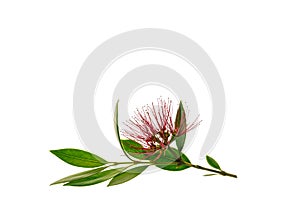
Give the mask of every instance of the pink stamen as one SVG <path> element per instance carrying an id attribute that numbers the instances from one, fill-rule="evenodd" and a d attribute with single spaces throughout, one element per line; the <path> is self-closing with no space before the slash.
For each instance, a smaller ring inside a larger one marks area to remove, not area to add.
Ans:
<path id="1" fill-rule="evenodd" d="M 201 122 L 199 119 L 199 116 L 190 124 L 186 126 L 184 124 L 180 124 L 179 129 L 175 129 L 175 126 L 172 117 L 173 112 L 172 101 L 168 98 L 166 101 L 161 98 L 157 98 L 157 105 L 154 105 L 154 103 L 145 106 L 140 109 L 136 109 L 133 116 L 128 121 L 124 122 L 125 128 L 121 131 L 123 136 L 140 144 L 143 146 L 144 154 L 148 154 L 152 155 L 159 150 L 167 149 L 169 145 L 174 135 L 180 136 L 179 135 L 185 134 L 189 131 L 197 127 Z M 163 153 L 161 151 L 158 156 L 159 156 Z M 183 119 L 181 123 L 185 123 Z"/>

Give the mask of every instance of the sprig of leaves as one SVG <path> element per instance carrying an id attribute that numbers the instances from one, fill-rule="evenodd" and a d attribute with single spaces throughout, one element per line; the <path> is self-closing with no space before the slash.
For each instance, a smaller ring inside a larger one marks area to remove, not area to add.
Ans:
<path id="1" fill-rule="evenodd" d="M 222 170 L 220 166 L 216 160 L 209 156 L 206 156 L 206 162 L 214 169 L 211 169 L 197 165 L 192 164 L 187 156 L 182 151 L 186 138 L 186 114 L 181 100 L 176 114 L 175 125 L 177 132 L 173 137 L 171 141 L 176 141 L 176 148 L 170 146 L 162 150 L 158 150 L 158 151 L 149 156 L 148 152 L 146 152 L 141 144 L 131 140 L 122 140 L 119 133 L 118 116 L 118 101 L 115 108 L 114 125 L 116 134 L 121 147 L 124 153 L 130 160 L 129 162 L 114 162 L 108 161 L 92 153 L 82 150 L 70 148 L 65 149 L 51 150 L 50 152 L 66 163 L 74 166 L 86 168 L 93 168 L 93 169 L 67 176 L 52 183 L 51 185 L 62 184 L 65 186 L 87 186 L 101 183 L 105 181 L 110 180 L 107 186 L 112 186 L 128 182 L 144 172 L 148 167 L 152 165 L 164 170 L 173 171 L 179 171 L 187 169 L 191 167 L 211 172 L 203 176 L 223 175 L 224 176 L 237 177 L 236 175 L 228 173 Z"/>
<path id="2" fill-rule="evenodd" d="M 179 153 L 179 150 L 171 147 L 164 152 L 166 153 L 154 162 L 150 161 L 119 162 L 109 162 L 98 156 L 89 152 L 77 149 L 67 149 L 51 150 L 51 152 L 63 161 L 74 166 L 93 168 L 93 169 L 78 173 L 65 177 L 54 182 L 50 185 L 63 184 L 66 186 L 87 186 L 97 184 L 112 179 L 107 186 L 112 186 L 124 183 L 136 177 L 142 173 L 151 165 L 155 166 L 161 169 L 171 171 L 179 171 L 187 169 L 191 167 L 197 168 L 209 171 L 214 173 L 203 175 L 207 176 L 219 175 L 236 177 L 223 171 L 222 171 L 219 165 L 214 159 L 209 156 L 206 157 L 208 164 L 216 170 L 204 168 L 199 168 L 200 166 L 192 164 L 186 155 L 182 153 L 180 159 L 177 159 L 172 152 Z M 128 145 L 138 145 L 133 141 L 122 140 L 125 150 L 129 154 L 133 153 L 132 152 Z M 131 155 L 135 157 L 135 154 Z"/>

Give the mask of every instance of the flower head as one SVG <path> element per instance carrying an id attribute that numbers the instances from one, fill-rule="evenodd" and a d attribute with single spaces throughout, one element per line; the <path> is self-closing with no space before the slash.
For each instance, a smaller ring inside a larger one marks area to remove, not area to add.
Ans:
<path id="1" fill-rule="evenodd" d="M 185 114 L 180 115 L 180 120 L 176 115 L 176 122 L 172 120 L 173 111 L 172 100 L 169 99 L 165 100 L 158 97 L 156 106 L 153 102 L 151 105 L 144 106 L 140 109 L 136 109 L 133 116 L 128 121 L 124 122 L 125 128 L 121 131 L 123 136 L 138 143 L 142 146 L 144 151 L 150 155 L 154 153 L 158 150 L 163 150 L 167 148 L 172 142 L 174 137 L 177 137 L 187 133 L 189 131 L 199 125 L 201 121 L 198 120 L 199 116 L 195 119 L 193 123 L 186 125 Z"/>

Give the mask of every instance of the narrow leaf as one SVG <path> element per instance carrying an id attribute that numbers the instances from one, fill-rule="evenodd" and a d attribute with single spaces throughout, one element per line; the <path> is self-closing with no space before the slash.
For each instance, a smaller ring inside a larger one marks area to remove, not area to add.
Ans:
<path id="1" fill-rule="evenodd" d="M 118 185 L 119 184 L 124 183 L 134 178 L 143 172 L 148 166 L 139 166 L 141 167 L 137 167 L 121 173 L 117 175 L 109 182 L 108 186 Z"/>
<path id="2" fill-rule="evenodd" d="M 52 153 L 65 162 L 72 165 L 80 167 L 84 167 L 89 168 L 98 167 L 103 165 L 107 163 L 107 161 L 96 155 L 89 152 L 77 149 L 73 149 L 67 148 L 69 149 L 50 150 L 51 154 Z"/>
<path id="3" fill-rule="evenodd" d="M 118 120 L 118 106 L 119 102 L 118 100 L 115 107 L 114 118 L 114 124 L 115 132 L 117 136 L 119 143 L 123 152 L 124 152 L 125 156 L 129 158 L 129 159 L 133 161 L 133 160 L 127 153 L 124 149 L 123 145 L 121 141 L 119 129 Z"/>
<path id="4" fill-rule="evenodd" d="M 107 167 L 101 167 L 99 168 L 90 170 L 75 174 L 65 177 L 51 184 L 52 185 L 63 183 L 69 182 L 77 180 L 88 177 L 100 172 L 106 168 Z"/>
<path id="5" fill-rule="evenodd" d="M 138 159 L 142 160 L 146 157 L 145 152 L 142 145 L 134 141 L 130 140 L 121 140 L 122 145 L 124 150 L 131 156 Z"/>
<path id="6" fill-rule="evenodd" d="M 222 170 L 221 169 L 219 165 L 216 160 L 215 160 L 211 157 L 207 155 L 206 158 L 207 161 L 210 166 L 216 169 Z"/>
<path id="7" fill-rule="evenodd" d="M 182 150 L 185 142 L 186 136 L 186 116 L 182 102 L 180 100 L 180 103 L 177 112 L 175 122 L 175 129 L 177 129 L 178 130 L 176 136 L 176 144 L 179 151 L 180 153 Z"/>
<path id="8" fill-rule="evenodd" d="M 119 130 L 118 119 L 118 106 L 119 102 L 118 100 L 115 107 L 114 118 L 114 124 L 115 132 L 117 136 L 119 142 L 122 148 L 122 144 L 121 142 Z"/>
<path id="9" fill-rule="evenodd" d="M 127 168 L 128 167 L 122 167 L 124 168 L 120 168 L 112 169 L 108 170 L 97 173 L 91 176 L 76 180 L 70 182 L 64 185 L 65 186 L 87 186 L 97 184 L 105 181 L 109 179 L 110 179 L 118 174 Z"/>
<path id="10" fill-rule="evenodd" d="M 205 176 L 213 176 L 218 174 L 204 174 L 206 175 L 202 175 Z"/>

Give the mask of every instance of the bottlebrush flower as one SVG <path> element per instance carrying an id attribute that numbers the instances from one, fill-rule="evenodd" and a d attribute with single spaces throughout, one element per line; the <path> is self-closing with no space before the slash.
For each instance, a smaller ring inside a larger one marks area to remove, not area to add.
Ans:
<path id="1" fill-rule="evenodd" d="M 144 150 L 144 153 L 150 156 L 159 150 L 160 152 L 157 158 L 160 156 L 163 150 L 167 149 L 170 144 L 174 141 L 176 137 L 180 137 L 196 127 L 200 124 L 199 116 L 189 125 L 186 124 L 186 115 L 183 109 L 182 103 L 180 102 L 175 121 L 173 121 L 172 117 L 173 113 L 173 109 L 172 100 L 169 99 L 165 100 L 158 97 L 156 106 L 153 102 L 151 105 L 144 106 L 140 109 L 136 109 L 133 116 L 128 121 L 124 122 L 125 128 L 121 132 L 123 136 L 138 143 L 142 146 L 142 150 Z"/>

